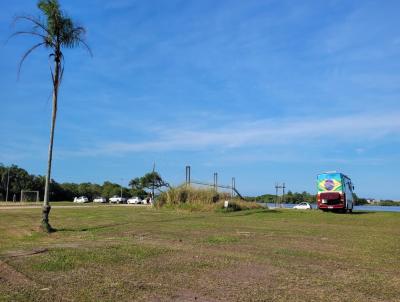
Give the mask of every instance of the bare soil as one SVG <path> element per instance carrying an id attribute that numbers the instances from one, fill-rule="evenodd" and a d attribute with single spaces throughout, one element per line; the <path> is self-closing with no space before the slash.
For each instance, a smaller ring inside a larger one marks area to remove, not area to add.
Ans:
<path id="1" fill-rule="evenodd" d="M 13 267 L 9 265 L 5 262 L 0 260 L 0 281 L 9 283 L 12 286 L 18 287 L 35 286 L 36 284 L 30 279 L 26 276 L 20 272 L 16 271 Z"/>

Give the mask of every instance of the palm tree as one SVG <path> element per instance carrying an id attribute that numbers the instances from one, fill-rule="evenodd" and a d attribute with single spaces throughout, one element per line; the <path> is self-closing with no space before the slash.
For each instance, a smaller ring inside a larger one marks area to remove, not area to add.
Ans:
<path id="1" fill-rule="evenodd" d="M 54 133 L 57 113 L 58 91 L 62 80 L 64 68 L 64 57 L 62 52 L 64 48 L 73 48 L 77 46 L 83 46 L 91 53 L 90 49 L 84 40 L 85 30 L 83 27 L 75 25 L 71 19 L 61 10 L 58 0 L 40 0 L 37 5 L 42 14 L 42 17 L 22 16 L 17 16 L 14 21 L 24 21 L 29 23 L 32 27 L 26 31 L 17 31 L 11 37 L 18 35 L 29 35 L 39 38 L 39 42 L 25 52 L 20 61 L 18 71 L 19 76 L 23 61 L 29 56 L 31 52 L 38 48 L 43 47 L 49 51 L 49 58 L 53 63 L 53 67 L 50 66 L 53 88 L 52 101 L 52 112 L 50 136 L 50 141 L 48 151 L 47 171 L 45 181 L 44 199 L 42 213 L 42 227 L 45 231 L 50 232 L 54 231 L 49 222 L 49 215 L 51 208 L 49 204 L 49 183 L 51 179 L 51 175 L 53 148 Z"/>

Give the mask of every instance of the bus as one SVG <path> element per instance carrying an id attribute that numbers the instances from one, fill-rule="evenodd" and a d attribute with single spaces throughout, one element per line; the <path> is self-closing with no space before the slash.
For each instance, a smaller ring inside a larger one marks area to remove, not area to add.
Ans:
<path id="1" fill-rule="evenodd" d="M 317 177 L 317 187 L 318 191 L 317 196 L 317 208 L 326 211 L 336 211 L 347 212 L 351 213 L 353 209 L 354 202 L 353 201 L 353 193 L 354 187 L 350 178 L 344 174 L 335 171 L 319 174 Z"/>

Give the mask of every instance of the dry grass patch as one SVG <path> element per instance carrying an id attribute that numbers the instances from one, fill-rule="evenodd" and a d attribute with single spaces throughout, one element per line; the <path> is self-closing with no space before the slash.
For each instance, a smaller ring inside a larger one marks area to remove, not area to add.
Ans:
<path id="1" fill-rule="evenodd" d="M 235 211 L 255 209 L 260 209 L 264 207 L 254 202 L 249 202 L 243 201 L 237 198 L 231 198 L 230 194 L 222 192 L 218 192 L 212 189 L 204 189 L 195 187 L 183 186 L 173 187 L 160 195 L 157 201 L 156 206 L 160 208 L 164 207 L 178 209 L 193 211 Z M 228 207 L 224 208 L 224 201 L 229 201 Z"/>

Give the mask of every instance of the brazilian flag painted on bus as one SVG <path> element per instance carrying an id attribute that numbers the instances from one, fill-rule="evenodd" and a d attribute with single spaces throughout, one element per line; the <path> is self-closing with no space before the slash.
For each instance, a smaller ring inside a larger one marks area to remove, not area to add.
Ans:
<path id="1" fill-rule="evenodd" d="M 317 178 L 317 182 L 318 192 L 340 192 L 343 190 L 342 185 L 342 177 L 341 173 L 322 173 L 324 174 L 319 174 Z"/>

